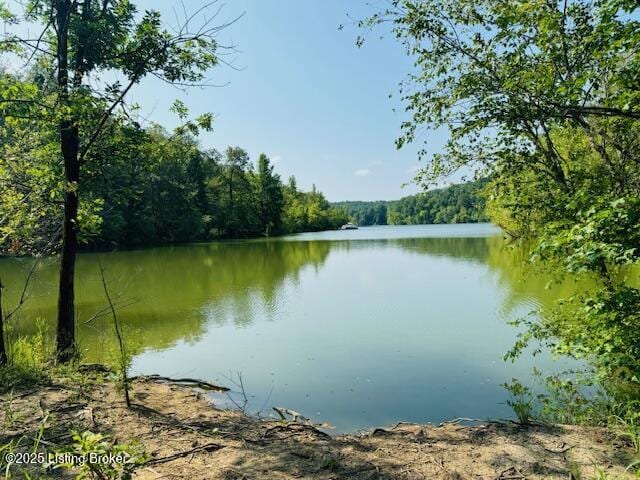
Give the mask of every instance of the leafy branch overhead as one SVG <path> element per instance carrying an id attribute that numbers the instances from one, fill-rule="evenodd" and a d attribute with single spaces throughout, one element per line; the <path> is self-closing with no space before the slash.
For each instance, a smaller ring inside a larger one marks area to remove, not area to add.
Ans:
<path id="1" fill-rule="evenodd" d="M 606 125 L 640 118 L 640 60 L 636 48 L 640 40 L 635 3 L 616 0 L 585 2 L 525 0 L 494 1 L 416 0 L 393 0 L 390 7 L 359 23 L 365 29 L 390 24 L 393 33 L 402 43 L 415 62 L 415 69 L 400 86 L 409 117 L 403 124 L 403 135 L 396 141 L 399 147 L 416 139 L 424 128 L 448 127 L 452 134 L 444 155 L 435 155 L 418 179 L 428 184 L 464 166 L 484 168 L 507 157 L 517 157 L 524 161 L 537 164 L 535 168 L 561 184 L 568 181 L 552 135 L 555 124 L 582 129 L 598 144 L 611 138 Z M 627 150 L 627 145 L 610 145 L 616 149 Z M 544 158 L 532 158 L 539 151 Z"/>
<path id="2" fill-rule="evenodd" d="M 118 106 L 123 109 L 126 97 L 133 87 L 146 77 L 152 76 L 175 86 L 195 86 L 206 85 L 207 71 L 219 64 L 216 35 L 232 22 L 214 25 L 215 15 L 207 17 L 207 13 L 216 1 L 204 6 L 191 15 L 185 14 L 184 24 L 178 28 L 164 27 L 158 11 L 146 11 L 140 15 L 133 3 L 126 0 L 49 1 L 35 0 L 26 5 L 21 15 L 12 14 L 3 6 L 3 18 L 11 23 L 30 22 L 43 26 L 37 38 L 23 38 L 13 32 L 0 35 L 0 51 L 10 52 L 32 70 L 28 76 L 34 83 L 48 85 L 50 95 L 44 100 L 39 96 L 35 98 L 37 87 L 22 84 L 22 93 L 15 84 L 10 88 L 6 83 L 12 80 L 4 77 L 0 95 L 0 108 L 5 119 L 42 120 L 59 121 L 63 118 L 73 118 L 81 129 L 84 137 L 80 149 L 80 158 L 84 159 Z M 53 80 L 54 72 L 60 67 L 58 31 L 61 27 L 54 22 L 55 13 L 64 7 L 67 17 L 62 26 L 68 29 L 66 49 L 69 86 L 66 102 L 62 102 Z M 193 25 L 196 18 L 201 20 L 197 26 Z M 112 82 L 104 79 L 114 77 Z"/>

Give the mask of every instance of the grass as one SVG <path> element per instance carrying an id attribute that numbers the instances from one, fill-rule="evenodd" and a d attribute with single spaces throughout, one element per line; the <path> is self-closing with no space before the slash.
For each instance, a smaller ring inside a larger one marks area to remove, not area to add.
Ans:
<path id="1" fill-rule="evenodd" d="M 627 440 L 630 442 L 636 454 L 640 454 L 640 406 L 636 405 L 636 410 L 629 407 L 623 415 L 617 415 L 613 416 L 610 423 L 614 431 L 618 436 Z"/>
<path id="2" fill-rule="evenodd" d="M 53 358 L 53 347 L 48 340 L 48 328 L 43 319 L 36 319 L 36 333 L 28 336 L 20 336 L 8 344 L 8 365 L 0 369 L 0 394 L 27 389 L 50 381 L 48 373 L 52 364 L 49 359 Z"/>
<path id="3" fill-rule="evenodd" d="M 42 369 L 38 369 L 21 365 L 10 365 L 0 369 L 0 394 L 5 394 L 9 392 L 22 390 L 46 383 L 50 380 L 46 371 Z"/>

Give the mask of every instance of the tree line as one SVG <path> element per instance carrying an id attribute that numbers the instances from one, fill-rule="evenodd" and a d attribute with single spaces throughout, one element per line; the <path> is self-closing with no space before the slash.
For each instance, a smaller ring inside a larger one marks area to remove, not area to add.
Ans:
<path id="1" fill-rule="evenodd" d="M 260 154 L 254 165 L 245 149 L 231 146 L 222 152 L 212 149 L 202 150 L 192 133 L 180 129 L 170 134 L 157 125 L 146 128 L 126 121 L 117 126 L 112 125 L 112 135 L 99 149 L 104 162 L 83 181 L 80 196 L 82 219 L 78 233 L 80 247 L 95 248 L 201 241 L 219 238 L 241 238 L 337 228 L 346 221 L 346 215 L 331 206 L 324 196 L 314 186 L 310 192 L 299 191 L 294 176 L 284 183 L 265 154 Z M 3 211 L 14 211 L 0 228 L 3 234 L 0 251 L 4 253 L 20 253 L 41 252 L 55 237 L 55 229 L 62 219 L 62 212 L 56 207 L 57 184 L 55 175 L 44 175 L 49 168 L 47 159 L 41 164 L 30 160 L 29 171 L 12 168 L 0 160 L 0 170 L 5 186 L 0 195 L 0 206 Z M 10 144 L 13 151 L 20 148 L 34 156 L 38 148 L 49 149 L 48 139 L 29 135 L 29 145 Z M 27 184 L 32 192 L 38 187 L 40 199 L 21 204 L 19 209 L 11 202 Z M 4 128 L 0 134 L 9 132 Z"/>
<path id="2" fill-rule="evenodd" d="M 254 164 L 244 149 L 232 146 L 221 152 L 214 149 L 202 150 L 192 135 L 171 136 L 158 127 L 147 131 L 134 130 L 137 141 L 121 150 L 125 157 L 122 163 L 111 162 L 87 188 L 87 195 L 100 201 L 96 211 L 95 230 L 87 233 L 86 242 L 88 247 L 126 246 L 203 241 L 222 238 L 240 238 L 266 236 L 337 228 L 346 221 L 346 215 L 332 207 L 321 192 L 314 186 L 307 192 L 299 190 L 294 176 L 283 182 L 269 158 L 261 153 Z M 118 147 L 106 152 L 114 159 Z M 128 160 L 133 152 L 137 153 L 133 163 Z"/>
<path id="3" fill-rule="evenodd" d="M 474 223 L 488 221 L 485 211 L 485 199 L 483 191 L 489 181 L 484 179 L 450 186 L 444 188 L 431 190 L 420 194 L 408 196 L 394 201 L 349 201 L 332 203 L 336 207 L 345 210 L 353 222 L 361 226 L 376 225 L 404 225 L 427 224 L 464 223 Z"/>

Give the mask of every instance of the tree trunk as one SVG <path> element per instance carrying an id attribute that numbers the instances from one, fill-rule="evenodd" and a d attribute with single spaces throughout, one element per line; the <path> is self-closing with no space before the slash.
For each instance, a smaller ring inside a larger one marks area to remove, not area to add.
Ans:
<path id="1" fill-rule="evenodd" d="M 73 358 L 75 351 L 75 316 L 74 283 L 75 264 L 77 249 L 77 238 L 78 196 L 77 188 L 79 176 L 77 129 L 66 124 L 61 130 L 62 146 L 65 168 L 66 190 L 64 196 L 64 211 L 62 249 L 59 282 L 58 310 L 57 327 L 57 355 L 59 361 L 66 362 Z"/>
<path id="2" fill-rule="evenodd" d="M 56 349 L 58 361 L 65 362 L 71 360 L 75 354 L 75 317 L 74 284 L 75 263 L 78 244 L 77 236 L 78 224 L 78 188 L 80 172 L 79 157 L 79 132 L 72 116 L 66 116 L 59 122 L 61 149 L 64 162 L 65 187 L 64 198 L 64 214 L 62 234 L 62 247 L 59 282 L 59 286 Z M 72 5 L 71 0 L 58 0 L 56 15 L 58 47 L 57 51 L 58 65 L 58 82 L 60 105 L 69 106 L 68 37 L 68 26 Z"/>
<path id="3" fill-rule="evenodd" d="M 4 287 L 0 278 L 0 367 L 7 365 L 7 357 L 5 345 L 4 340 L 4 315 L 2 307 L 2 291 Z"/>
<path id="4" fill-rule="evenodd" d="M 230 237 L 235 237 L 235 218 L 236 220 L 235 213 L 235 207 L 233 201 L 233 168 L 234 167 L 230 166 L 229 175 L 229 213 L 228 226 L 227 231 Z"/>

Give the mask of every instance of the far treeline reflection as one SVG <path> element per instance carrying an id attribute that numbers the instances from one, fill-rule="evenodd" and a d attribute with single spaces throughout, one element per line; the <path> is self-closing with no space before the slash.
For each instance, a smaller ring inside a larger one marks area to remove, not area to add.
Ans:
<path id="1" fill-rule="evenodd" d="M 457 259 L 486 266 L 508 293 L 503 306 L 506 310 L 514 308 L 523 300 L 544 308 L 550 306 L 554 299 L 571 293 L 577 288 L 575 282 L 567 281 L 548 290 L 552 276 L 541 274 L 530 275 L 525 260 L 526 248 L 509 245 L 500 235 L 486 238 L 410 238 L 348 241 L 283 241 L 278 239 L 211 243 L 103 253 L 85 253 L 80 256 L 77 267 L 78 334 L 82 352 L 87 361 L 108 361 L 111 350 L 116 348 L 99 273 L 98 256 L 103 265 L 117 301 L 119 319 L 135 349 L 167 349 L 179 341 L 195 341 L 205 333 L 207 321 L 224 322 L 230 317 L 238 327 L 250 325 L 254 321 L 251 305 L 258 298 L 267 309 L 278 304 L 278 299 L 287 284 L 297 285 L 302 269 L 320 270 L 333 252 L 347 252 L 362 249 L 390 248 L 413 254 Z M 35 333 L 36 318 L 43 318 L 51 336 L 54 331 L 56 296 L 57 264 L 52 258 L 41 262 L 30 285 L 28 301 L 20 311 L 20 317 L 11 336 Z M 0 264 L 8 285 L 20 285 L 32 264 L 31 258 L 1 259 Z M 233 314 L 220 319 L 203 314 L 204 307 L 224 303 Z M 6 291 L 7 305 L 16 302 L 20 292 L 16 287 Z M 422 288 L 407 281 L 407 288 Z"/>

